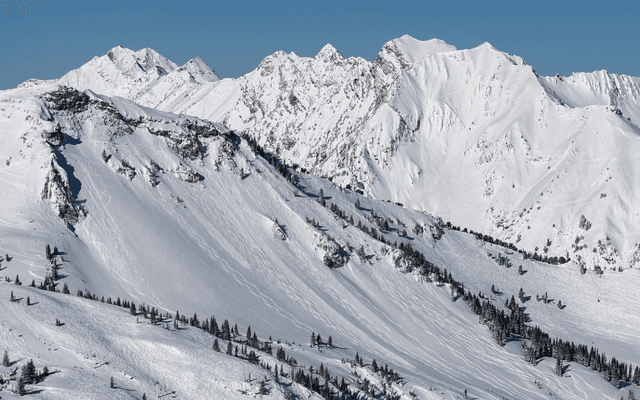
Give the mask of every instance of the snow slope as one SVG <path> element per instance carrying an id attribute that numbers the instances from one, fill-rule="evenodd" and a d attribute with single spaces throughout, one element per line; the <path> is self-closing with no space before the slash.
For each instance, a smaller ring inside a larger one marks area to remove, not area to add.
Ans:
<path id="1" fill-rule="evenodd" d="M 574 74 L 569 77 L 541 77 L 519 57 L 500 52 L 487 43 L 473 49 L 459 50 L 439 40 L 420 41 L 405 35 L 384 45 L 374 63 L 358 58 L 345 58 L 329 44 L 314 59 L 278 52 L 264 59 L 256 70 L 240 78 L 204 82 L 163 77 L 133 93 L 117 93 L 145 105 L 217 121 L 238 132 L 247 133 L 267 149 L 319 176 L 330 177 L 337 185 L 359 188 L 373 198 L 391 200 L 437 215 L 458 225 L 485 233 L 543 256 L 569 258 L 588 267 L 616 270 L 635 266 L 640 257 L 640 213 L 634 200 L 639 197 L 637 156 L 640 144 L 638 124 L 640 118 L 638 78 L 611 74 L 604 71 Z M 85 66 L 64 76 L 62 83 L 111 95 L 114 89 L 103 90 L 100 81 L 83 83 L 81 76 L 93 76 L 94 72 L 80 72 Z M 583 216 L 592 228 L 584 230 Z"/>
<path id="2" fill-rule="evenodd" d="M 461 398 L 465 389 L 475 398 L 581 399 L 618 397 L 634 387 L 618 389 L 576 363 L 562 379 L 553 374 L 554 360 L 544 360 L 536 367 L 525 363 L 517 341 L 500 348 L 462 300 L 451 303 L 448 286 L 439 287 L 396 268 L 397 251 L 334 216 L 328 207 L 331 202 L 370 228 L 375 226 L 373 214 L 390 220 L 387 241 L 409 243 L 437 265 L 448 270 L 471 291 L 487 293 L 493 283 L 504 293 L 493 300 L 498 306 L 522 287 L 528 295 L 548 293 L 552 299 L 561 299 L 566 309 L 531 301 L 524 304 L 533 323 L 555 336 L 594 346 L 621 361 L 639 364 L 637 270 L 597 275 L 590 271 L 582 276 L 574 265 L 551 266 L 509 255 L 515 265 L 523 264 L 524 276 L 496 264 L 487 254 L 506 250 L 450 229 L 436 242 L 428 232 L 438 223 L 434 217 L 387 202 L 370 199 L 309 174 L 297 174 L 298 186 L 294 186 L 246 143 L 222 125 L 189 116 L 177 115 L 141 106 L 121 97 L 108 97 L 90 92 L 80 93 L 47 83 L 0 92 L 0 158 L 0 179 L 6 189 L 0 214 L 0 251 L 13 258 L 1 263 L 6 276 L 39 283 L 48 272 L 43 250 L 48 243 L 64 252 L 61 272 L 73 295 L 78 290 L 150 304 L 164 312 L 197 313 L 201 319 L 211 315 L 239 324 L 241 333 L 250 325 L 264 341 L 268 336 L 303 345 L 290 351 L 304 368 L 322 363 L 353 383 L 352 369 L 340 359 L 362 355 L 367 363 L 374 358 L 398 371 L 405 385 L 391 385 L 406 400 L 411 390 L 422 399 Z M 158 327 L 136 325 L 132 317 L 101 303 L 6 283 L 0 286 L 0 298 L 8 299 L 12 289 L 22 301 L 2 307 L 3 342 L 19 365 L 30 359 L 61 371 L 42 382 L 41 398 L 73 398 L 83 392 L 90 398 L 113 398 L 115 392 L 107 386 L 109 377 L 117 373 L 135 395 L 175 391 L 178 398 L 234 398 L 247 373 L 258 370 L 210 350 L 211 337 L 189 328 L 182 339 Z M 328 269 L 323 260 L 335 243 L 365 250 L 365 258 L 352 251 L 344 267 Z M 311 331 L 332 337 L 337 349 L 320 351 L 307 348 Z M 89 369 L 103 360 L 111 363 L 103 372 Z M 317 204 L 319 189 L 323 189 L 327 207 Z M 424 227 L 426 233 L 412 234 L 415 224 Z M 56 317 L 66 324 L 60 328 L 50 326 Z M 25 295 L 39 304 L 26 307 Z M 281 398 L 285 393 L 275 389 L 270 396 Z M 305 220 L 318 221 L 318 229 Z M 354 371 L 368 375 L 366 368 Z"/>

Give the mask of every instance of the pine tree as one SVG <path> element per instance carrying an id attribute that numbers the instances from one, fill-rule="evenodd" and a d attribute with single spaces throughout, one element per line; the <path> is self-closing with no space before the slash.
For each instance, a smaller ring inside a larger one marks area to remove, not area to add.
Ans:
<path id="1" fill-rule="evenodd" d="M 10 298 L 10 302 L 14 302 L 16 301 L 13 291 L 11 291 Z"/>
<path id="2" fill-rule="evenodd" d="M 62 323 L 61 322 L 57 317 L 55 321 L 55 326 L 57 327 L 62 326 Z"/>
<path id="3" fill-rule="evenodd" d="M 231 340 L 231 336 L 229 323 L 228 320 L 225 319 L 222 326 L 222 339 L 225 340 Z"/>
<path id="4" fill-rule="evenodd" d="M 38 378 L 34 364 L 32 359 L 26 363 L 22 368 L 21 374 L 21 378 L 23 378 L 25 384 L 33 384 L 37 383 Z"/>
<path id="5" fill-rule="evenodd" d="M 16 277 L 14 283 L 16 285 L 20 285 L 22 284 L 19 279 L 19 275 L 16 275 Z"/>
<path id="6" fill-rule="evenodd" d="M 518 298 L 519 296 L 520 301 L 524 303 L 524 299 L 525 295 L 523 288 L 520 288 Z"/>
<path id="7" fill-rule="evenodd" d="M 360 210 L 360 206 L 361 206 L 359 199 L 356 199 L 355 203 L 354 204 L 356 209 L 359 210 Z"/>
<path id="8" fill-rule="evenodd" d="M 216 352 L 220 352 L 221 351 L 219 345 L 218 339 L 216 339 L 218 338 L 214 339 L 213 346 L 213 350 L 218 351 Z"/>
<path id="9" fill-rule="evenodd" d="M 266 375 L 260 382 L 260 386 L 258 390 L 258 394 L 263 395 L 267 395 L 269 392 L 267 385 L 266 379 Z"/>
<path id="10" fill-rule="evenodd" d="M 23 376 L 21 376 L 18 381 L 17 385 L 16 392 L 19 396 L 23 396 L 27 394 L 26 388 L 25 384 L 26 386 L 25 380 Z"/>
<path id="11" fill-rule="evenodd" d="M 3 357 L 2 364 L 4 367 L 8 367 L 12 365 L 11 364 L 9 356 L 8 350 L 5 350 L 4 353 Z"/>
<path id="12" fill-rule="evenodd" d="M 52 256 L 51 251 L 50 245 L 48 244 L 47 243 L 45 250 L 45 255 L 48 261 L 49 260 L 50 260 Z"/>
<path id="13" fill-rule="evenodd" d="M 113 377 L 110 377 L 110 387 L 111 389 L 115 389 L 116 388 L 115 381 Z"/>
<path id="14" fill-rule="evenodd" d="M 555 374 L 558 376 L 562 377 L 563 375 L 563 365 L 562 359 L 558 357 L 556 360 Z"/>
<path id="15" fill-rule="evenodd" d="M 328 348 L 332 348 L 333 347 L 332 338 L 333 337 L 329 336 L 327 342 L 327 346 Z"/>
<path id="16" fill-rule="evenodd" d="M 519 265 L 518 270 L 518 274 L 520 275 L 524 274 L 523 273 L 522 265 Z"/>
<path id="17" fill-rule="evenodd" d="M 323 189 L 321 188 L 319 192 L 318 199 L 318 201 L 323 207 L 326 206 L 326 198 L 325 200 Z"/>
<path id="18" fill-rule="evenodd" d="M 312 332 L 311 337 L 310 343 L 310 347 L 314 347 L 316 343 L 316 337 L 315 332 Z"/>
<path id="19" fill-rule="evenodd" d="M 68 287 L 67 283 L 64 283 L 63 288 L 63 294 L 70 294 L 70 291 Z"/>
<path id="20" fill-rule="evenodd" d="M 561 300 L 559 300 L 557 305 L 559 309 L 562 309 L 563 307 Z"/>
<path id="21" fill-rule="evenodd" d="M 229 341 L 227 347 L 226 354 L 232 356 L 233 354 L 233 346 L 231 342 L 232 341 Z"/>
<path id="22" fill-rule="evenodd" d="M 137 314 L 136 307 L 134 302 L 131 302 L 129 309 L 130 313 L 132 316 L 136 316 Z"/>

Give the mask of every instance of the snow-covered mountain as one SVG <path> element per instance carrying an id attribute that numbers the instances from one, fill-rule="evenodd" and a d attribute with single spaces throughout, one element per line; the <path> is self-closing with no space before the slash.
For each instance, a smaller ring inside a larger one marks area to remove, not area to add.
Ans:
<path id="1" fill-rule="evenodd" d="M 473 135 L 481 124 L 456 131 L 443 122 L 444 144 L 435 139 L 435 115 L 411 121 L 408 110 L 445 97 L 445 79 L 425 79 L 427 99 L 409 102 L 410 74 L 442 61 L 442 74 L 451 54 L 479 68 L 509 58 L 499 71 L 514 68 L 529 77 L 521 82 L 512 70 L 500 78 L 521 84 L 519 93 L 542 91 L 563 111 L 557 81 L 536 77 L 524 62 L 485 46 L 460 52 L 439 41 L 420 42 L 406 36 L 386 45 L 375 63 L 345 58 L 328 45 L 313 60 L 280 53 L 266 59 L 257 70 L 238 80 L 220 80 L 198 59 L 179 68 L 152 51 L 112 50 L 116 61 L 102 57 L 56 81 L 29 81 L 15 89 L 0 92 L 0 180 L 5 188 L 0 213 L 0 266 L 5 275 L 0 294 L 6 301 L 0 312 L 0 343 L 9 351 L 11 367 L 0 367 L 2 395 L 11 398 L 9 374 L 30 360 L 55 372 L 29 388 L 34 398 L 112 398 L 169 397 L 195 399 L 240 398 L 258 394 L 258 380 L 266 375 L 271 398 L 322 398 L 284 375 L 279 385 L 273 372 L 248 362 L 248 355 L 224 355 L 228 341 L 219 337 L 221 354 L 212 349 L 213 336 L 190 324 L 173 327 L 175 312 L 203 320 L 213 315 L 241 328 L 236 342 L 242 350 L 249 325 L 262 345 L 283 346 L 298 372 L 324 365 L 360 398 L 412 399 L 502 398 L 555 399 L 618 398 L 634 389 L 635 369 L 640 363 L 638 269 L 602 274 L 580 270 L 578 264 L 551 265 L 527 259 L 517 252 L 444 225 L 440 219 L 415 209 L 385 201 L 384 191 L 401 182 L 411 162 L 451 178 L 462 175 L 468 159 L 454 160 L 463 133 Z M 553 357 L 565 358 L 565 376 L 554 375 L 555 361 L 549 354 L 525 361 L 539 339 L 514 329 L 524 324 L 539 327 L 549 335 L 606 353 L 606 365 L 591 364 L 555 345 Z M 421 183 L 425 198 L 467 196 L 459 213 L 472 220 L 470 209 L 490 200 L 473 198 L 474 181 L 466 176 L 467 193 L 441 178 L 441 182 Z M 533 144 L 518 176 L 524 181 L 544 170 L 535 150 L 555 148 L 542 129 L 521 133 Z M 154 307 L 165 315 L 153 325 L 145 316 L 99 301 L 104 295 Z M 467 175 L 519 165 L 515 153 L 499 153 L 465 171 Z M 299 118 L 305 128 L 291 136 L 291 148 L 284 150 L 276 114 L 284 121 Z M 618 123 L 621 138 L 630 124 L 606 106 L 579 106 L 602 114 L 602 126 Z M 586 237 L 604 229 L 590 216 L 576 224 Z M 489 119 L 478 108 L 485 94 L 477 94 L 463 114 Z M 334 178 L 333 182 L 282 164 L 282 159 L 298 160 L 305 169 Z M 54 266 L 44 255 L 47 243 L 61 251 L 55 258 L 57 280 L 50 281 Z M 72 296 L 27 286 L 47 280 L 49 288 L 68 286 Z M 372 359 L 398 372 L 398 380 L 373 371 Z M 605 376 L 619 388 L 601 378 L 615 359 L 630 370 Z M 319 153 L 323 142 L 312 134 L 323 130 L 315 125 L 334 128 L 326 136 L 326 160 Z M 366 161 L 349 176 L 330 172 L 355 163 L 360 156 Z M 288 374 L 293 366 L 259 350 L 261 362 L 283 365 Z M 632 151 L 635 135 L 615 144 L 620 152 Z M 385 150 L 402 122 L 406 125 L 402 140 Z M 280 158 L 266 153 L 239 132 L 246 133 L 266 149 L 279 149 Z M 323 346 L 309 347 L 310 333 L 322 333 Z M 526 106 L 525 96 L 512 91 L 514 105 Z M 348 183 L 381 199 L 370 198 L 344 187 Z M 574 79 L 571 94 L 592 85 Z M 252 93 L 256 110 L 239 106 Z M 613 225 L 621 215 L 602 209 Z M 347 90 L 350 73 L 363 77 Z M 339 389 L 316 374 L 322 388 Z M 495 104 L 496 113 L 508 120 L 503 104 Z M 81 92 L 59 84 L 78 85 L 87 76 Z M 362 115 L 361 124 L 355 127 L 348 115 Z M 459 98 L 452 95 L 448 104 L 450 114 Z M 507 304 L 523 290 L 518 306 Z M 633 197 L 635 186 L 627 182 L 628 195 Z M 374 178 L 359 181 L 356 172 Z M 632 201 L 619 214 L 633 211 Z M 339 141 L 352 139 L 353 149 Z M 118 389 L 108 387 L 112 376 Z M 357 354 L 365 361 L 352 363 Z M 471 74 L 470 81 L 485 82 Z"/>
<path id="2" fill-rule="evenodd" d="M 386 43 L 373 63 L 360 58 L 345 58 L 329 44 L 314 59 L 278 52 L 264 59 L 255 71 L 236 79 L 202 82 L 164 76 L 131 94 L 120 94 L 144 105 L 217 121 L 238 132 L 247 133 L 267 149 L 313 173 L 332 179 L 337 185 L 359 188 L 374 198 L 396 201 L 508 242 L 540 256 L 569 258 L 590 268 L 621 269 L 632 267 L 640 260 L 640 225 L 638 164 L 640 107 L 640 79 L 601 72 L 573 74 L 569 77 L 541 77 L 520 58 L 497 50 L 487 43 L 473 49 L 459 50 L 439 40 L 421 41 L 405 36 Z M 99 84 L 78 83 L 82 68 L 62 78 L 67 85 L 100 92 Z"/>
<path id="3" fill-rule="evenodd" d="M 29 359 L 55 373 L 28 389 L 40 398 L 127 398 L 171 393 L 178 398 L 243 398 L 245 393 L 257 393 L 257 382 L 245 383 L 249 374 L 268 377 L 272 398 L 287 398 L 287 388 L 305 398 L 313 393 L 284 377 L 283 385 L 275 384 L 273 371 L 259 370 L 242 358 L 230 357 L 211 349 L 212 336 L 192 326 L 179 325 L 186 333 L 162 330 L 173 322 L 169 316 L 155 327 L 107 304 L 28 287 L 29 281 L 39 285 L 53 272 L 44 252 L 47 243 L 60 249 L 57 288 L 67 284 L 73 296 L 78 290 L 86 296 L 120 298 L 155 307 L 162 313 L 197 314 L 201 321 L 211 315 L 239 325 L 242 333 L 250 325 L 264 342 L 281 340 L 299 370 L 322 364 L 357 391 L 367 377 L 379 399 L 385 390 L 401 399 L 461 398 L 465 390 L 474 398 L 612 398 L 633 390 L 634 386 L 617 389 L 594 371 L 572 362 L 566 378 L 554 375 L 554 360 L 542 357 L 535 366 L 525 362 L 518 340 L 501 347 L 464 300 L 451 301 L 452 282 L 443 286 L 433 274 L 423 275 L 407 251 L 392 244 L 409 244 L 471 292 L 490 294 L 485 300 L 499 309 L 523 287 L 528 322 L 556 337 L 592 346 L 621 362 L 637 365 L 640 359 L 636 292 L 639 277 L 635 269 L 621 274 L 580 274 L 578 268 L 537 263 L 468 234 L 444 228 L 435 218 L 418 211 L 344 191 L 324 179 L 269 164 L 250 143 L 215 122 L 149 109 L 120 97 L 108 97 L 45 83 L 0 93 L 1 180 L 5 186 L 0 222 L 1 265 L 7 278 L 0 289 L 3 299 L 14 293 L 17 302 L 7 302 L 2 311 L 2 341 L 15 365 L 0 368 L 3 379 Z M 373 358 L 399 373 L 400 381 L 385 381 L 371 370 Z M 311 331 L 333 339 L 334 348 L 308 348 Z M 499 253 L 510 259 L 511 269 L 494 261 Z M 553 303 L 534 302 L 532 297 L 546 293 Z M 357 353 L 365 359 L 363 366 L 340 360 L 353 360 Z M 262 361 L 275 365 L 274 357 L 260 352 Z M 115 376 L 117 389 L 109 389 L 109 378 Z M 14 275 L 24 283 L 16 287 Z"/>

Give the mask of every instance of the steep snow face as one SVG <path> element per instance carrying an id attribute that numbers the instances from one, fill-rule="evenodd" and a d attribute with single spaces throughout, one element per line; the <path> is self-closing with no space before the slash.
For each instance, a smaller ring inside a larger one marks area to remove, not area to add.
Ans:
<path id="1" fill-rule="evenodd" d="M 217 121 L 238 132 L 246 132 L 266 148 L 289 161 L 343 186 L 350 185 L 376 198 L 392 200 L 441 216 L 446 220 L 514 243 L 519 247 L 544 256 L 570 258 L 591 268 L 619 269 L 635 265 L 640 258 L 640 217 L 635 200 L 640 195 L 637 159 L 640 113 L 638 79 L 598 72 L 562 78 L 540 77 L 519 57 L 500 52 L 487 43 L 470 50 L 459 50 L 439 40 L 420 41 L 407 36 L 385 43 L 374 63 L 358 58 L 345 59 L 333 46 L 327 45 L 313 59 L 278 52 L 264 59 L 256 70 L 240 78 L 217 81 L 198 81 L 192 75 L 175 71 L 156 80 L 143 94 L 128 97 L 147 106 Z"/>
<path id="2" fill-rule="evenodd" d="M 5 275 L 39 283 L 48 272 L 43 248 L 48 243 L 61 249 L 61 284 L 102 296 L 121 297 L 169 311 L 228 319 L 244 331 L 249 324 L 263 341 L 269 335 L 287 342 L 287 353 L 298 359 L 303 369 L 323 363 L 355 386 L 352 371 L 375 382 L 378 394 L 383 386 L 379 376 L 340 362 L 341 357 L 353 359 L 357 350 L 367 363 L 373 358 L 399 372 L 403 382 L 384 386 L 408 399 L 411 391 L 423 398 L 460 398 L 465 389 L 478 398 L 548 398 L 550 392 L 565 399 L 621 397 L 629 388 L 618 389 L 600 378 L 598 373 L 572 364 L 571 379 L 554 376 L 552 362 L 543 359 L 537 367 L 525 363 L 517 341 L 500 348 L 461 299 L 452 303 L 448 286 L 441 287 L 410 271 L 410 265 L 401 261 L 402 252 L 370 237 L 356 227 L 359 221 L 369 229 L 377 228 L 387 241 L 409 244 L 464 283 L 467 291 L 489 293 L 492 283 L 502 292 L 487 299 L 499 307 L 521 287 L 531 296 L 546 293 L 568 306 L 564 309 L 530 300 L 526 304 L 529 321 L 562 338 L 596 346 L 600 351 L 636 365 L 640 359 L 640 338 L 635 334 L 638 324 L 637 271 L 581 275 L 576 267 L 552 267 L 509 254 L 513 264 L 523 264 L 524 274 L 497 264 L 488 256 L 505 250 L 463 233 L 448 230 L 435 242 L 429 232 L 442 229 L 434 217 L 386 202 L 369 199 L 310 175 L 298 174 L 296 187 L 224 126 L 193 117 L 180 116 L 144 107 L 125 99 L 42 85 L 0 92 L 0 156 L 5 162 L 0 169 L 0 180 L 7 188 L 0 211 L 0 249 L 13 259 L 1 261 Z M 108 386 L 109 377 L 117 372 L 118 384 L 141 393 L 163 395 L 173 390 L 186 398 L 236 398 L 247 385 L 239 381 L 249 373 L 258 374 L 256 367 L 211 351 L 211 339 L 191 329 L 176 333 L 152 326 L 140 326 L 109 306 L 5 282 L 0 286 L 0 297 L 7 299 L 13 289 L 21 301 L 2 308 L 0 337 L 17 359 L 30 357 L 62 372 L 48 378 L 41 398 L 69 398 L 83 391 L 98 399 L 114 397 Z M 312 331 L 332 336 L 336 349 L 304 351 Z M 41 196 L 54 167 L 58 172 L 62 196 Z M 328 206 L 333 203 L 355 219 L 353 226 L 317 202 L 321 188 Z M 67 221 L 54 206 L 61 203 L 86 210 L 76 221 Z M 324 259 L 341 245 L 344 267 L 329 269 Z M 283 390 L 272 390 L 272 398 L 284 398 Z M 39 304 L 26 308 L 26 295 Z M 57 328 L 50 325 L 58 317 L 65 325 Z M 203 375 L 209 369 L 217 376 Z M 381 229 L 382 218 L 389 226 Z"/>

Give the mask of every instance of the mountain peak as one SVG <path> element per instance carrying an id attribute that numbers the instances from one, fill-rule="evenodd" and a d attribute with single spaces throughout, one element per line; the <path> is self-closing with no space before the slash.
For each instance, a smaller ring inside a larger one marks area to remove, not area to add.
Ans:
<path id="1" fill-rule="evenodd" d="M 344 59 L 343 55 L 333 46 L 330 44 L 326 44 L 315 57 L 317 59 L 321 59 L 325 61 L 333 61 L 337 60 Z"/>
<path id="2" fill-rule="evenodd" d="M 214 82 L 220 80 L 219 76 L 215 72 L 212 68 L 209 67 L 207 63 L 203 61 L 200 57 L 196 57 L 186 62 L 179 70 L 186 70 L 193 76 L 197 79 L 199 78 L 205 81 L 210 82 Z"/>

